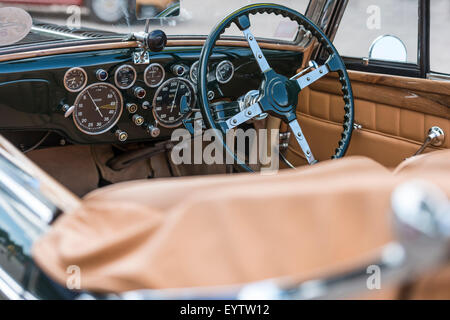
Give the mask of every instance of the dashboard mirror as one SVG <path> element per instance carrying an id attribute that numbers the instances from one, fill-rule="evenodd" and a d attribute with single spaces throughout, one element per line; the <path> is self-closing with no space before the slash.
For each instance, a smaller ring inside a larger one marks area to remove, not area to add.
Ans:
<path id="1" fill-rule="evenodd" d="M 407 62 L 407 50 L 405 45 L 402 40 L 395 36 L 389 35 L 383 35 L 376 39 L 371 45 L 369 51 L 369 59 L 384 60 L 399 62 Z"/>
<path id="2" fill-rule="evenodd" d="M 173 17 L 176 17 L 180 15 L 180 0 L 136 0 L 136 16 L 139 20 L 154 19 Z"/>

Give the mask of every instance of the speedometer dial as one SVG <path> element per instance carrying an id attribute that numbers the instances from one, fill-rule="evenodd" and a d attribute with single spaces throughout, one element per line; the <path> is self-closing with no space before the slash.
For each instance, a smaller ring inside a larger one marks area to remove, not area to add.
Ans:
<path id="1" fill-rule="evenodd" d="M 70 69 L 65 73 L 63 81 L 66 89 L 71 92 L 77 92 L 82 90 L 85 86 L 87 82 L 87 75 L 84 69 L 77 67 L 75 67 Z"/>
<path id="2" fill-rule="evenodd" d="M 170 128 L 176 127 L 180 125 L 183 118 L 188 114 L 182 114 L 180 108 L 181 100 L 183 96 L 185 96 L 187 105 L 191 108 L 195 105 L 195 93 L 193 85 L 187 80 L 183 78 L 174 78 L 166 81 L 158 88 L 153 101 L 153 113 L 155 118 L 162 126 Z"/>
<path id="3" fill-rule="evenodd" d="M 122 65 L 116 70 L 115 75 L 115 85 L 121 89 L 128 89 L 132 87 L 136 81 L 137 77 L 137 74 L 135 68 L 130 65 Z"/>
<path id="4" fill-rule="evenodd" d="M 118 121 L 122 113 L 123 107 L 123 100 L 119 90 L 112 85 L 107 83 L 96 83 L 87 87 L 79 94 L 74 103 L 75 109 L 73 113 L 74 122 L 78 129 L 83 132 L 90 135 L 96 135 L 101 134 L 111 129 Z"/>

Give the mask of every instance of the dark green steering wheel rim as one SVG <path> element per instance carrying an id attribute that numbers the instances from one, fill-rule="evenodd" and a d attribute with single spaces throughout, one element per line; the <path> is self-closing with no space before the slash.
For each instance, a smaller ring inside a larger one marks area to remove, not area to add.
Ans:
<path id="1" fill-rule="evenodd" d="M 261 13 L 271 13 L 288 18 L 296 22 L 312 33 L 317 39 L 333 59 L 329 59 L 327 65 L 331 72 L 338 72 L 340 81 L 342 86 L 343 99 L 345 103 L 344 109 L 345 113 L 341 138 L 332 159 L 336 159 L 344 157 L 348 149 L 353 131 L 354 117 L 354 102 L 352 89 L 349 77 L 344 63 L 338 52 L 332 43 L 324 33 L 315 24 L 302 14 L 290 8 L 275 4 L 264 3 L 260 4 L 255 4 L 246 6 L 232 13 L 219 22 L 208 36 L 202 49 L 199 65 L 198 86 L 198 92 L 200 107 L 205 125 L 209 129 L 214 129 L 224 134 L 216 134 L 215 138 L 222 143 L 227 153 L 232 155 L 237 164 L 247 171 L 254 172 L 246 163 L 239 159 L 235 153 L 229 149 L 224 139 L 225 132 L 221 126 L 216 123 L 210 108 L 207 94 L 208 90 L 207 83 L 207 70 L 208 62 L 217 41 L 222 33 L 233 23 L 239 24 L 238 18 Z"/>

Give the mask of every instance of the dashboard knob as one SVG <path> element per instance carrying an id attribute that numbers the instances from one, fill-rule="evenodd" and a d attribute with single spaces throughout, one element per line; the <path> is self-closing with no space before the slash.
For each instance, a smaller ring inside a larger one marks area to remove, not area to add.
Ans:
<path id="1" fill-rule="evenodd" d="M 143 99 L 146 95 L 146 90 L 141 87 L 134 87 L 133 89 L 133 93 L 135 97 L 139 99 Z"/>
<path id="2" fill-rule="evenodd" d="M 160 134 L 160 129 L 157 127 L 153 125 L 148 125 L 147 127 L 147 131 L 151 136 L 151 137 L 155 138 L 159 136 Z"/>
<path id="3" fill-rule="evenodd" d="M 118 128 L 115 132 L 115 134 L 117 138 L 120 142 L 124 142 L 125 141 L 128 139 L 128 134 L 126 132 L 119 129 Z"/>
<path id="4" fill-rule="evenodd" d="M 75 109 L 75 106 L 69 106 L 68 104 L 64 104 L 61 109 L 64 113 L 64 117 L 67 118 L 71 116 Z"/>
<path id="5" fill-rule="evenodd" d="M 141 116 L 137 114 L 135 114 L 134 116 L 133 114 L 132 120 L 135 125 L 140 126 L 144 123 L 144 118 Z"/>
<path id="6" fill-rule="evenodd" d="M 126 108 L 129 113 L 132 114 L 136 113 L 138 109 L 138 106 L 134 103 L 127 103 Z"/>
<path id="7" fill-rule="evenodd" d="M 142 104 L 142 108 L 145 110 L 147 110 L 151 108 L 151 105 L 149 101 L 144 101 Z"/>
<path id="8" fill-rule="evenodd" d="M 108 79 L 108 75 L 109 76 L 107 71 L 103 69 L 98 69 L 96 72 L 96 78 L 100 81 L 105 81 Z"/>
<path id="9" fill-rule="evenodd" d="M 186 66 L 180 64 L 176 64 L 171 67 L 171 69 L 172 73 L 176 76 L 180 77 L 186 74 L 188 69 Z"/>
<path id="10" fill-rule="evenodd" d="M 157 52 L 162 51 L 165 47 L 167 43 L 167 35 L 161 30 L 155 30 L 148 33 L 146 40 L 146 44 L 149 49 L 153 52 Z"/>

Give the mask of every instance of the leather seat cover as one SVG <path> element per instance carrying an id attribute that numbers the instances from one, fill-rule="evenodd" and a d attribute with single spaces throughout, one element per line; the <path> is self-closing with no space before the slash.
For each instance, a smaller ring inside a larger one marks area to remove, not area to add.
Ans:
<path id="1" fill-rule="evenodd" d="M 232 285 L 278 277 L 291 277 L 305 279 L 362 266 L 363 261 L 369 262 L 380 247 L 394 238 L 390 225 L 390 193 L 400 183 L 417 177 L 435 182 L 450 195 L 450 163 L 446 169 L 416 171 L 405 168 L 394 174 L 370 159 L 357 157 L 322 163 L 315 166 L 295 171 L 286 171 L 270 176 L 242 174 L 242 175 L 171 179 L 152 182 L 140 182 L 119 184 L 96 191 L 86 197 L 81 208 L 62 216 L 45 236 L 34 244 L 33 256 L 40 267 L 58 282 L 65 284 L 70 274 L 66 273 L 68 266 L 75 265 L 81 269 L 81 289 L 102 292 L 123 292 L 127 290 Z M 439 159 L 449 158 L 450 152 L 436 154 Z"/>

